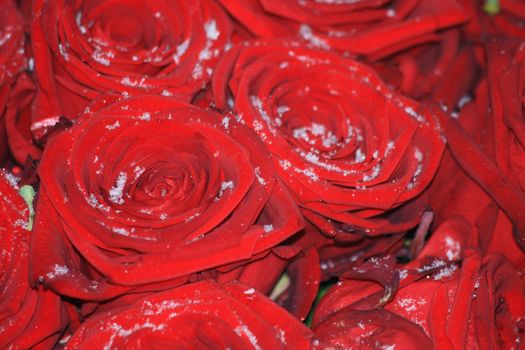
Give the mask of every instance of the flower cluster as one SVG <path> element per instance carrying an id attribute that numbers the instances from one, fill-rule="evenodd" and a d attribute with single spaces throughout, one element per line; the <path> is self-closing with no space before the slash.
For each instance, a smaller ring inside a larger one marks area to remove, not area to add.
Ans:
<path id="1" fill-rule="evenodd" d="M 216 349 L 521 349 L 525 344 L 525 3 L 518 0 L 159 0 L 155 1 L 125 0 L 0 0 L 0 349 L 138 349 L 145 348 Z"/>

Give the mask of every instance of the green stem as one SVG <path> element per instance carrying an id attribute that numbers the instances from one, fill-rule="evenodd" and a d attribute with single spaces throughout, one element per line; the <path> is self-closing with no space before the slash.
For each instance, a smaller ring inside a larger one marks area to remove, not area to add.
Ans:
<path id="1" fill-rule="evenodd" d="M 33 201 L 35 197 L 35 191 L 33 187 L 29 185 L 24 185 L 19 189 L 19 193 L 25 201 L 29 208 L 29 216 L 27 226 L 27 230 L 31 231 L 33 227 L 34 214 L 35 214 L 33 206 Z"/>
<path id="2" fill-rule="evenodd" d="M 312 323 L 313 319 L 313 315 L 316 308 L 320 301 L 328 291 L 336 282 L 334 280 L 331 280 L 321 283 L 317 296 L 307 317 L 304 323 L 305 323 L 307 327 L 311 328 Z"/>

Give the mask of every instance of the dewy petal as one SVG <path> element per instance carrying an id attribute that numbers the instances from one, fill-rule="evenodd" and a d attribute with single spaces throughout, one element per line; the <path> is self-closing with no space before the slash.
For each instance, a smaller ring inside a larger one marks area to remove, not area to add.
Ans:
<path id="1" fill-rule="evenodd" d="M 327 234 L 332 236 L 345 230 L 340 228 L 346 224 L 347 229 L 371 235 L 407 230 L 417 221 L 414 216 L 399 221 L 389 214 L 395 209 L 409 202 L 423 191 L 433 177 L 441 158 L 444 146 L 436 116 L 439 111 L 433 111 L 390 90 L 370 68 L 353 61 L 329 53 L 279 41 L 251 43 L 231 50 L 218 65 L 212 81 L 213 93 L 217 107 L 228 109 L 228 98 L 233 101 L 233 109 L 238 119 L 256 132 L 272 154 L 275 168 L 281 179 L 293 193 L 303 210 L 304 215 Z"/>
<path id="2" fill-rule="evenodd" d="M 90 0 L 64 1 L 37 0 L 32 8 L 31 39 L 39 88 L 36 99 L 37 108 L 33 117 L 35 135 L 38 139 L 45 134 L 52 118 L 63 116 L 70 120 L 76 119 L 89 103 L 100 95 L 110 91 L 127 95 L 147 93 L 179 97 L 188 101 L 207 84 L 217 61 L 230 39 L 230 23 L 226 15 L 217 4 L 209 0 L 190 1 L 168 0 L 144 4 L 139 7 L 132 1 L 98 3 Z"/>
<path id="3" fill-rule="evenodd" d="M 1 0 L 0 4 L 2 11 L 0 14 L 0 166 L 3 166 L 8 156 L 8 142 L 7 137 L 11 135 L 7 130 L 5 119 L 7 119 L 5 110 L 12 92 L 11 86 L 16 79 L 19 72 L 27 68 L 27 60 L 25 56 L 24 43 L 25 43 L 24 32 L 24 21 L 21 14 L 18 9 L 16 3 L 12 0 Z"/>
<path id="4" fill-rule="evenodd" d="M 28 348 L 36 346 L 52 347 L 65 327 L 67 320 L 60 298 L 53 293 L 42 289 L 32 290 L 28 282 L 29 270 L 29 243 L 31 232 L 27 230 L 30 217 L 30 208 L 17 191 L 17 181 L 13 174 L 0 170 L 0 227 L 0 245 L 2 249 L 0 269 L 0 328 L 2 332 L 0 339 L 0 348 Z"/>
<path id="5" fill-rule="evenodd" d="M 219 1 L 233 17 L 257 38 L 286 38 L 298 39 L 313 47 L 324 49 L 332 49 L 352 54 L 358 54 L 376 58 L 385 56 L 431 40 L 432 34 L 444 29 L 464 23 L 468 18 L 458 1 L 452 0 L 431 3 L 414 0 L 396 0 L 392 1 L 378 0 L 356 1 L 314 1 L 292 0 L 284 2 L 277 0 L 221 0 Z"/>
<path id="6" fill-rule="evenodd" d="M 469 244 L 469 227 L 460 217 L 455 217 L 438 227 L 419 256 L 399 270 L 400 281 L 399 288 L 390 302 L 377 310 L 369 301 L 377 298 L 381 291 L 374 279 L 360 280 L 353 278 L 338 283 L 332 287 L 320 302 L 314 316 L 313 327 L 317 337 L 324 346 L 348 346 L 352 344 L 365 346 L 376 341 L 409 348 L 417 337 L 391 339 L 397 332 L 392 332 L 390 327 L 382 327 L 384 319 L 373 316 L 379 311 L 398 316 L 400 321 L 393 321 L 395 329 L 405 323 L 408 334 L 414 334 L 415 329 L 425 336 L 419 338 L 416 343 L 428 337 L 436 348 L 509 348 L 523 344 L 523 315 L 525 311 L 525 285 L 517 269 L 501 254 L 488 254 L 482 257 L 478 249 L 465 247 Z M 352 337 L 342 331 L 357 323 L 357 327 L 352 330 Z"/>
<path id="7" fill-rule="evenodd" d="M 301 229 L 303 224 L 298 209 L 285 187 L 276 180 L 271 159 L 254 133 L 231 117 L 200 109 L 169 97 L 146 95 L 115 102 L 96 104 L 73 127 L 51 139 L 46 147 L 39 169 L 41 184 L 33 237 L 32 278 L 35 283 L 41 282 L 61 294 L 94 301 L 109 299 L 138 287 L 154 290 L 156 284 L 180 284 L 192 274 L 238 262 L 248 263 L 251 258 L 267 252 Z M 55 265 L 66 267 L 55 274 Z"/>
<path id="8" fill-rule="evenodd" d="M 222 286 L 208 280 L 158 293 L 117 311 L 98 315 L 90 319 L 81 326 L 68 342 L 66 349 L 87 349 L 95 347 L 131 347 L 138 346 L 145 340 L 163 344 L 171 343 L 182 344 L 192 348 L 210 345 L 235 349 L 267 349 L 308 348 L 312 337 L 311 331 L 272 301 L 253 289 L 239 284 L 229 284 Z"/>

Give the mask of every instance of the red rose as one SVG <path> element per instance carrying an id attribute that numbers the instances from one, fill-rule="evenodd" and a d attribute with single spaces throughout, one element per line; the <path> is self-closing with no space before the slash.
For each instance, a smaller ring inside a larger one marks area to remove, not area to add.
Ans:
<path id="1" fill-rule="evenodd" d="M 8 99 L 4 116 L 7 133 L 7 137 L 9 148 L 14 159 L 20 164 L 25 164 L 28 156 L 35 160 L 40 158 L 41 154 L 41 150 L 34 140 L 30 129 L 31 125 L 31 120 L 32 104 L 34 100 L 36 87 L 30 75 L 26 73 L 22 73 L 16 79 L 12 86 L 12 90 Z"/>
<path id="2" fill-rule="evenodd" d="M 137 293 L 183 283 L 188 280 L 190 274 L 234 263 L 249 262 L 251 258 L 258 258 L 299 230 L 302 224 L 298 211 L 286 190 L 275 177 L 270 157 L 255 134 L 232 117 L 215 114 L 167 97 L 146 95 L 117 102 L 99 100 L 73 127 L 51 139 L 45 149 L 39 169 L 41 183 L 32 248 L 32 278 L 62 294 L 90 301 L 106 300 L 130 291 Z"/>
<path id="3" fill-rule="evenodd" d="M 525 255 L 512 236 L 513 226 L 509 218 L 489 195 L 467 174 L 462 169 L 449 150 L 446 150 L 438 172 L 427 192 L 429 196 L 429 204 L 434 211 L 434 225 L 438 225 L 458 216 L 470 225 L 471 231 L 465 234 L 474 245 L 478 246 L 483 255 L 494 253 L 504 254 L 515 266 L 521 269 L 525 267 Z M 482 84 L 482 89 L 478 90 L 476 101 L 485 101 L 477 107 L 475 103 L 470 103 L 463 108 L 459 121 L 463 128 L 474 135 L 483 130 L 487 131 L 491 128 L 485 123 L 490 121 L 477 117 L 485 114 L 487 110 L 486 103 L 486 85 Z M 490 137 L 481 134 L 475 137 L 482 145 L 492 141 Z M 450 174 L 455 174 L 452 180 Z"/>
<path id="4" fill-rule="evenodd" d="M 11 78 L 26 67 L 26 60 L 24 54 L 24 21 L 13 0 L 0 0 L 0 7 L 3 11 L 0 11 L 0 165 L 4 162 L 7 155 L 7 138 L 3 116 L 4 111 L 11 89 Z"/>
<path id="5" fill-rule="evenodd" d="M 29 264 L 29 242 L 31 234 L 29 230 L 30 210 L 23 198 L 16 191 L 16 180 L 12 174 L 0 170 L 0 247 L 2 251 L 0 259 L 0 348 L 26 349 L 30 348 L 41 349 L 48 349 L 52 347 L 60 335 L 65 326 L 66 321 L 59 297 L 51 292 L 41 289 L 35 290 L 31 289 L 28 282 Z"/>
<path id="6" fill-rule="evenodd" d="M 89 320 L 82 325 L 68 342 L 66 349 L 120 348 L 135 349 L 151 346 L 169 347 L 174 345 L 183 348 L 275 349 L 308 349 L 312 335 L 310 330 L 278 306 L 253 289 L 237 284 L 230 284 L 222 286 L 210 281 L 203 281 L 156 294 L 148 298 L 139 301 L 128 307 L 103 315 L 99 315 Z"/>
<path id="7" fill-rule="evenodd" d="M 288 1 L 274 0 L 219 0 L 229 13 L 256 37 L 265 38 L 281 38 L 286 37 L 303 40 L 317 47 L 328 49 L 332 48 L 346 53 L 363 55 L 375 58 L 384 57 L 392 53 L 426 42 L 433 41 L 435 32 L 465 22 L 467 18 L 455 0 L 450 0 L 435 2 L 412 0 L 414 1 L 394 0 L 340 1 L 318 0 L 292 0 Z"/>
<path id="8" fill-rule="evenodd" d="M 477 183 L 507 215 L 513 226 L 513 234 L 518 245 L 525 251 L 525 179 L 523 170 L 525 166 L 524 148 L 525 140 L 525 128 L 523 128 L 525 75 L 524 76 L 525 47 L 516 41 L 495 39 L 487 44 L 488 68 L 487 79 L 481 82 L 478 88 L 475 101 L 462 109 L 458 118 L 444 118 L 443 125 L 451 154 L 465 174 Z"/>
<path id="9" fill-rule="evenodd" d="M 344 241 L 354 241 L 364 235 L 401 232 L 418 224 L 421 207 L 409 208 L 406 204 L 422 193 L 432 178 L 439 164 L 444 145 L 434 113 L 424 106 L 403 97 L 388 89 L 371 69 L 354 61 L 344 59 L 331 53 L 278 43 L 274 44 L 254 43 L 250 46 L 233 48 L 218 67 L 212 83 L 216 106 L 224 109 L 228 100 L 242 121 L 255 130 L 273 156 L 276 171 L 289 188 L 302 208 L 304 216 L 327 234 Z"/>
<path id="10" fill-rule="evenodd" d="M 388 325 L 396 330 L 412 321 L 411 329 L 420 329 L 432 339 L 435 349 L 453 348 L 457 349 L 470 348 L 490 349 L 519 347 L 523 342 L 525 326 L 522 320 L 525 310 L 525 285 L 520 274 L 504 256 L 497 254 L 481 257 L 477 249 L 465 249 L 473 242 L 469 242 L 472 227 L 459 217 L 442 224 L 428 242 L 418 258 L 399 270 L 399 288 L 393 292 L 385 291 L 371 279 L 358 281 L 351 279 L 334 286 L 322 300 L 314 316 L 313 329 L 320 341 L 333 345 L 346 344 L 369 344 L 377 341 L 407 348 L 414 338 L 397 338 L 393 344 L 389 328 L 378 329 L 378 324 L 385 325 L 381 319 L 368 322 L 369 312 L 373 315 L 382 310 L 377 308 L 384 305 L 384 313 L 397 315 L 398 321 L 394 320 Z M 361 338 L 353 339 L 340 333 L 343 328 L 335 320 L 351 318 L 360 325 Z M 340 334 L 339 338 L 330 337 L 331 333 Z"/>
<path id="11" fill-rule="evenodd" d="M 73 119 L 96 97 L 108 91 L 126 94 L 151 93 L 169 95 L 183 95 L 187 100 L 208 82 L 213 68 L 229 39 L 230 33 L 229 20 L 217 4 L 210 0 L 185 1 L 179 0 L 165 0 L 148 3 L 129 1 L 110 2 L 82 1 L 58 1 L 38 0 L 33 3 L 33 18 L 31 36 L 39 88 L 34 119 L 33 130 L 38 138 L 62 116 Z"/>
<path id="12" fill-rule="evenodd" d="M 448 131 L 449 145 L 434 181 L 427 192 L 430 198 L 430 204 L 435 214 L 435 224 L 440 224 L 455 216 L 459 215 L 472 225 L 475 244 L 484 255 L 495 253 L 503 254 L 518 268 L 525 268 L 525 257 L 517 242 L 512 237 L 513 226 L 518 229 L 523 221 L 519 217 L 523 204 L 519 204 L 525 184 L 524 172 L 525 162 L 522 142 L 519 141 L 524 138 L 523 124 L 519 116 L 523 114 L 522 99 L 525 80 L 520 72 L 525 66 L 519 56 L 518 43 L 512 40 L 507 41 L 497 40 L 487 45 L 488 65 L 488 76 L 480 82 L 473 96 L 473 100 L 463 106 L 459 114 L 442 124 L 449 125 Z M 489 173 L 495 174 L 499 177 L 498 181 L 485 182 Z M 453 180 L 449 174 L 454 174 Z M 510 189 L 511 195 L 507 194 Z"/>

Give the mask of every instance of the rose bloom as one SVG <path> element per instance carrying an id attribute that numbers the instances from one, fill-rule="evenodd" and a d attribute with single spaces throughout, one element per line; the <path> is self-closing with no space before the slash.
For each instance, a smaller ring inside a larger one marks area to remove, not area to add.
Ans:
<path id="1" fill-rule="evenodd" d="M 207 280 L 159 293 L 137 302 L 130 306 L 91 318 L 81 326 L 67 343 L 66 349 L 120 348 L 135 349 L 152 346 L 166 348 L 191 348 L 202 349 L 206 348 L 243 349 L 308 349 L 312 335 L 309 329 L 269 299 L 253 289 L 237 283 L 227 284 L 223 286 Z"/>
<path id="2" fill-rule="evenodd" d="M 64 295 L 89 301 L 107 300 L 128 292 L 137 293 L 162 289 L 187 282 L 191 274 L 231 264 L 248 263 L 253 257 L 258 259 L 302 228 L 302 221 L 297 208 L 284 187 L 275 176 L 270 157 L 254 133 L 231 117 L 200 109 L 169 97 L 144 95 L 117 102 L 111 95 L 95 102 L 74 126 L 50 139 L 46 147 L 38 170 L 41 182 L 32 243 L 32 279 Z"/>
<path id="3" fill-rule="evenodd" d="M 494 39 L 487 42 L 486 48 L 487 60 L 487 78 L 481 81 L 476 92 L 475 100 L 462 108 L 458 118 L 444 118 L 442 123 L 448 143 L 448 147 L 459 168 L 485 192 L 506 215 L 511 224 L 515 240 L 522 250 L 525 250 L 525 181 L 524 175 L 525 159 L 523 149 L 525 138 L 525 130 L 523 126 L 523 118 L 524 114 L 523 101 L 525 82 L 524 68 L 525 48 L 520 42 L 510 39 Z M 433 192 L 437 195 L 433 205 L 440 206 L 440 190 L 436 188 Z M 436 182 L 436 186 L 445 182 L 444 176 Z M 488 224 L 494 224 L 489 221 L 484 222 Z M 472 191 L 471 196 L 476 194 Z"/>
<path id="4" fill-rule="evenodd" d="M 218 5 L 210 0 L 183 1 L 179 0 L 166 0 L 149 2 L 121 1 L 98 2 L 89 0 L 61 1 L 38 0 L 33 3 L 31 38 L 39 88 L 36 103 L 32 129 L 38 139 L 63 115 L 72 121 L 96 97 L 108 91 L 129 94 L 149 93 L 179 96 L 187 100 L 192 98 L 193 94 L 206 86 L 218 58 L 229 40 L 230 28 L 229 20 Z"/>
<path id="5" fill-rule="evenodd" d="M 29 242 L 31 238 L 30 225 L 31 211 L 24 199 L 19 195 L 15 176 L 0 169 L 0 247 L 2 251 L 0 255 L 0 328 L 1 332 L 0 343 L 0 348 L 26 349 L 30 348 L 39 349 L 49 349 L 54 345 L 66 325 L 67 321 L 59 296 L 49 291 L 45 291 L 41 288 L 36 290 L 31 289 L 29 282 Z"/>
<path id="6" fill-rule="evenodd" d="M 255 42 L 248 45 L 233 47 L 216 68 L 212 84 L 215 105 L 221 109 L 232 108 L 239 120 L 255 130 L 273 157 L 276 171 L 291 191 L 302 209 L 303 215 L 324 233 L 343 241 L 356 241 L 367 235 L 402 232 L 417 225 L 422 206 L 411 200 L 421 194 L 433 177 L 440 161 L 444 145 L 435 113 L 425 106 L 403 97 L 387 88 L 371 69 L 354 61 L 342 58 L 331 53 L 280 42 L 269 43 Z"/>
<path id="7" fill-rule="evenodd" d="M 364 1 L 292 0 L 287 1 L 275 0 L 218 0 L 223 6 L 242 26 L 256 37 L 263 38 L 286 38 L 300 39 L 314 46 L 324 49 L 332 49 L 351 54 L 362 55 L 373 59 L 377 59 L 419 44 L 435 40 L 435 33 L 440 30 L 463 23 L 468 19 L 456 0 L 434 2 L 414 0 L 368 0 Z"/>
<path id="8" fill-rule="evenodd" d="M 25 23 L 23 18 L 16 6 L 15 2 L 11 0 L 1 0 L 0 5 L 1 10 L 0 17 L 0 167 L 6 159 L 8 151 L 8 147 L 4 113 L 8 99 L 11 93 L 11 85 L 14 78 L 27 64 L 24 52 L 24 33 Z"/>
<path id="9" fill-rule="evenodd" d="M 437 226 L 449 220 L 459 217 L 470 225 L 473 230 L 465 235 L 475 236 L 474 241 L 484 256 L 495 253 L 504 255 L 516 268 L 521 269 L 525 268 L 525 256 L 522 250 L 513 237 L 513 226 L 507 215 L 487 193 L 470 177 L 464 173 L 449 151 L 446 151 L 439 170 L 432 184 L 428 190 L 430 206 L 434 212 L 434 219 L 433 226 Z M 450 174 L 454 174 L 454 178 L 451 180 Z M 464 117 L 461 122 L 468 121 Z"/>
<path id="10" fill-rule="evenodd" d="M 517 349 L 524 345 L 525 285 L 521 273 L 501 254 L 491 254 L 482 257 L 477 248 L 472 247 L 472 227 L 459 216 L 442 224 L 432 236 L 418 258 L 398 270 L 394 277 L 399 279 L 399 288 L 383 290 L 373 277 L 379 273 L 370 274 L 365 278 L 344 280 L 332 288 L 323 299 L 315 313 L 313 327 L 319 345 L 341 348 L 356 346 L 366 349 L 394 346 L 409 349 L 426 348 L 453 349 Z M 366 267 L 357 265 L 354 270 L 361 272 Z M 375 269 L 385 272 L 385 267 L 380 264 Z"/>

